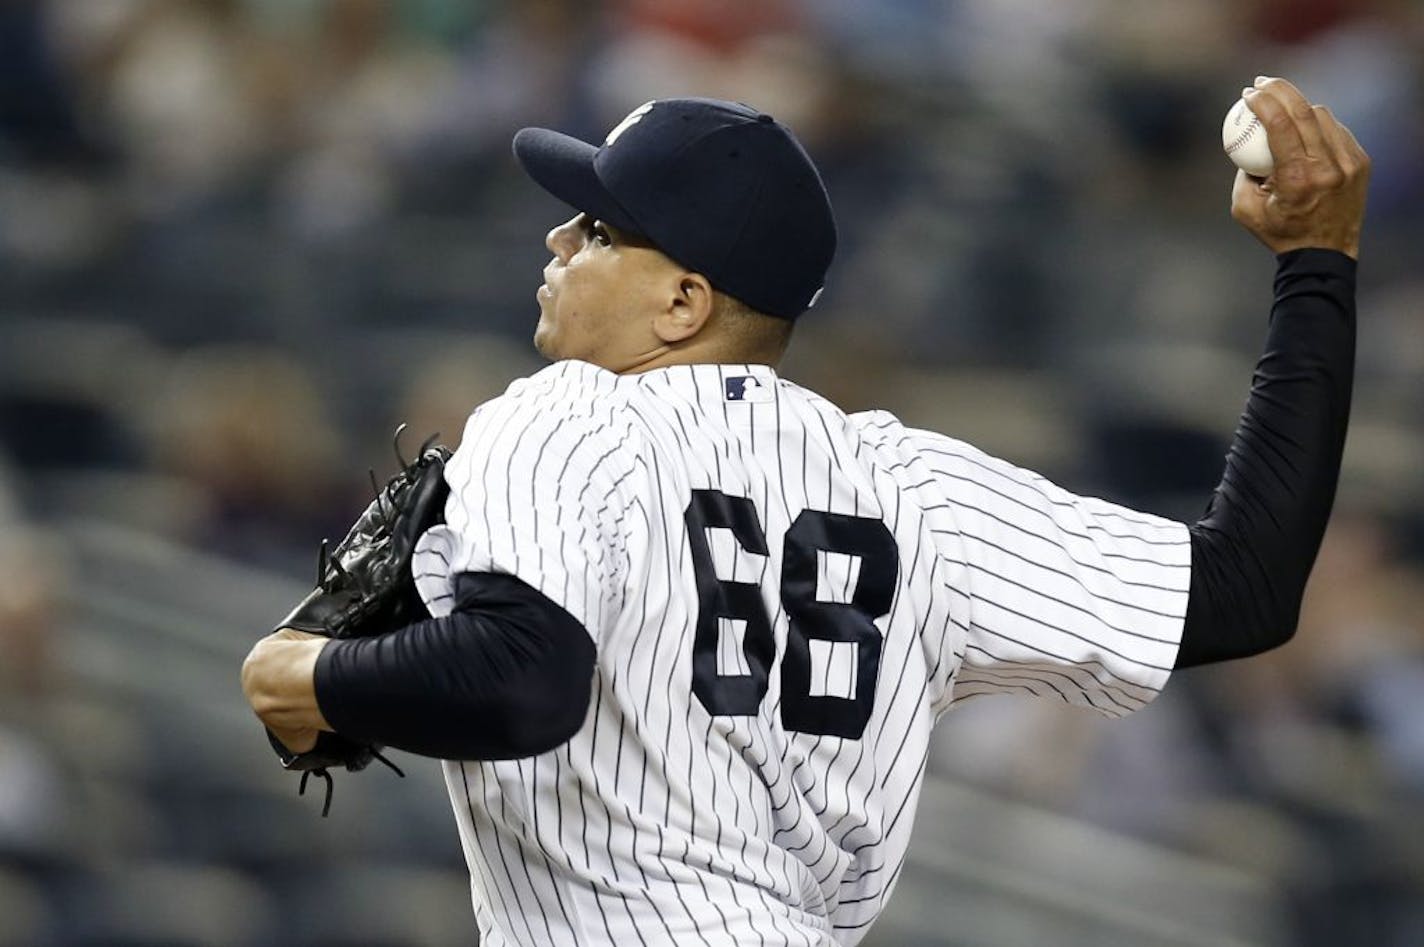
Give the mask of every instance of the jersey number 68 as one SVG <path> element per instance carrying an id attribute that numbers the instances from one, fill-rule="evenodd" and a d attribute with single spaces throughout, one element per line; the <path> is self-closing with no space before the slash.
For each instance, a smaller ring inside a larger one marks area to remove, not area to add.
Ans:
<path id="1" fill-rule="evenodd" d="M 887 614 L 892 606 L 898 567 L 898 550 L 893 536 L 881 520 L 805 509 L 785 533 L 780 595 L 789 620 L 788 642 L 780 666 L 782 724 L 787 730 L 859 740 L 872 713 L 883 638 L 874 621 Z M 758 584 L 718 578 L 706 530 L 728 528 L 742 550 L 764 556 L 768 553 L 764 531 L 752 501 L 713 490 L 694 490 L 685 514 L 699 602 L 693 649 L 693 692 L 712 715 L 755 716 L 767 691 L 776 648 L 769 615 Z M 854 647 L 853 697 L 811 694 L 812 640 L 848 644 Z M 818 550 L 860 557 L 859 575 L 849 601 L 836 602 L 817 599 Z M 721 618 L 745 622 L 742 651 L 749 674 L 719 673 L 717 658 Z"/>

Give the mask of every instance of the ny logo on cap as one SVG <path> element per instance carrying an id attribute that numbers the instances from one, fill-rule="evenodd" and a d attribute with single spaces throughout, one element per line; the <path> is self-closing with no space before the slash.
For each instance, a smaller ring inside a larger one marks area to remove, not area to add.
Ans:
<path id="1" fill-rule="evenodd" d="M 629 128 L 640 121 L 651 109 L 655 105 L 655 100 L 641 105 L 630 113 L 610 131 L 603 144 L 605 148 L 611 145 Z"/>

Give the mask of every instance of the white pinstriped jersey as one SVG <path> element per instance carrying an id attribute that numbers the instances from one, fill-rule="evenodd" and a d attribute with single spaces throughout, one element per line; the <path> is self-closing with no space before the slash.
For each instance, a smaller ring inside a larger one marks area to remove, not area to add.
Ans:
<path id="1" fill-rule="evenodd" d="M 904 861 L 932 726 L 952 703 L 986 693 L 1020 693 L 1060 699 L 1114 716 L 1141 707 L 1161 689 L 1175 658 L 1189 581 L 1189 540 L 1183 525 L 1065 492 L 1045 480 L 937 434 L 907 428 L 886 412 L 847 414 L 761 365 L 684 365 L 625 377 L 571 360 L 519 381 L 474 412 L 448 469 L 447 522 L 421 539 L 412 568 L 432 614 L 449 612 L 452 576 L 460 571 L 511 572 L 578 618 L 598 646 L 591 702 L 583 728 L 565 745 L 532 759 L 444 765 L 470 872 L 478 927 L 485 945 L 824 945 L 857 943 L 883 907 Z"/>

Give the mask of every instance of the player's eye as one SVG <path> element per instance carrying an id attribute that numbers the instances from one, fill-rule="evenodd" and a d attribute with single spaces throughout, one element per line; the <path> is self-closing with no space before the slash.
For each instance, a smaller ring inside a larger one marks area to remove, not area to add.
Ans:
<path id="1" fill-rule="evenodd" d="M 592 226 L 591 231 L 594 241 L 604 246 L 610 246 L 613 241 L 610 233 L 603 224 L 596 222 Z"/>

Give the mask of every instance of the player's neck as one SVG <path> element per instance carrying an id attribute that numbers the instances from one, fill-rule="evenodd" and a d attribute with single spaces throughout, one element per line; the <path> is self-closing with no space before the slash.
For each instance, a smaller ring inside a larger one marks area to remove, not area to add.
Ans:
<path id="1" fill-rule="evenodd" d="M 709 364 L 763 364 L 775 369 L 779 366 L 780 357 L 771 358 L 765 353 L 754 353 L 747 351 L 734 351 L 729 346 L 689 343 L 674 345 L 661 345 L 652 350 L 619 363 L 602 365 L 607 369 L 621 375 L 638 374 L 658 369 L 682 365 Z"/>

